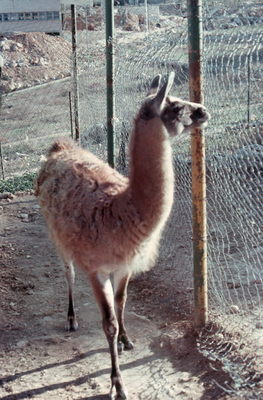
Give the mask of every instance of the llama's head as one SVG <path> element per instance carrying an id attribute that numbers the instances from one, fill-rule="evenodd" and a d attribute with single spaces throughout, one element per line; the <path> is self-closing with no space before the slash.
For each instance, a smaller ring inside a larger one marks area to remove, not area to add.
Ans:
<path id="1" fill-rule="evenodd" d="M 168 96 L 174 81 L 174 72 L 172 72 L 162 87 L 160 84 L 161 82 L 161 75 L 157 75 L 152 81 L 148 95 L 141 109 L 141 117 L 147 120 L 159 116 L 162 120 L 170 136 L 175 136 L 189 131 L 195 127 L 205 127 L 210 117 L 210 115 L 204 106 L 198 103 L 188 102 L 176 97 Z"/>

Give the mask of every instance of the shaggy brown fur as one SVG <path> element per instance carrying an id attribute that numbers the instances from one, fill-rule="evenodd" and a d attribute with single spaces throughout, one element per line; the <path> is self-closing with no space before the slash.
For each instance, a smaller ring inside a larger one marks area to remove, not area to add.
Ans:
<path id="1" fill-rule="evenodd" d="M 134 123 L 134 129 L 130 143 L 130 170 L 129 179 L 123 176 L 89 152 L 75 146 L 72 142 L 58 141 L 49 149 L 48 158 L 41 168 L 37 182 L 36 192 L 53 239 L 65 263 L 69 289 L 69 307 L 68 320 L 70 329 L 76 329 L 77 325 L 73 305 L 73 292 L 74 273 L 72 262 L 87 272 L 103 315 L 103 325 L 109 344 L 112 360 L 112 387 L 116 389 L 116 399 L 127 399 L 119 370 L 117 350 L 117 336 L 119 349 L 124 345 L 125 350 L 134 347 L 126 334 L 123 317 L 127 287 L 130 276 L 135 272 L 149 269 L 154 263 L 157 253 L 160 235 L 171 210 L 173 199 L 174 183 L 170 137 L 189 130 L 194 126 L 200 126 L 206 122 L 209 116 L 204 107 L 199 104 L 191 103 L 167 96 L 173 82 L 173 74 L 163 87 L 159 88 L 160 76 L 155 78 L 151 87 L 150 94 L 142 106 Z M 109 278 L 113 273 L 114 287 L 113 291 Z M 114 309 L 114 295 L 116 307 L 116 315 Z"/>

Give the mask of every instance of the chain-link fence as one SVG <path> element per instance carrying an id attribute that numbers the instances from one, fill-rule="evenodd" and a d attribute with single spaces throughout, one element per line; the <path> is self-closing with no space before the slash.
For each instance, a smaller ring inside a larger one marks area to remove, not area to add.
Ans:
<path id="1" fill-rule="evenodd" d="M 262 199 L 263 183 L 262 95 L 263 51 L 263 2 L 237 1 L 222 2 L 207 0 L 204 4 L 203 28 L 204 40 L 203 56 L 205 103 L 212 115 L 206 134 L 208 233 L 209 302 L 210 324 L 201 332 L 198 342 L 200 351 L 231 376 L 231 380 L 225 386 L 226 392 L 238 394 L 240 398 L 257 399 L 263 397 L 262 378 L 263 353 L 263 277 L 262 273 L 263 255 Z M 2 96 L 1 123 L 1 143 L 3 168 L 6 177 L 38 169 L 41 157 L 55 137 L 64 135 L 69 136 L 72 130 L 70 112 L 72 86 L 70 76 L 71 54 L 70 9 L 64 6 L 64 29 L 61 37 L 46 37 L 42 34 L 12 35 L 1 40 L 2 52 L 8 58 L 3 69 L 2 90 L 7 90 Z M 175 94 L 183 98 L 188 97 L 187 1 L 149 2 L 149 4 L 118 6 L 115 10 L 116 37 L 115 42 L 116 72 L 116 154 L 117 168 L 125 172 L 127 168 L 127 140 L 135 113 L 153 76 L 159 73 L 164 75 L 172 70 L 176 72 Z M 81 142 L 105 160 L 107 155 L 105 56 L 105 40 L 103 8 L 81 6 L 77 7 L 79 107 Z M 186 137 L 174 144 L 174 164 L 176 172 L 176 188 L 174 209 L 162 242 L 159 264 L 173 267 L 176 284 L 181 288 L 177 304 L 190 316 L 193 306 L 191 222 L 191 173 L 190 140 Z M 15 52 L 11 49 L 15 42 L 18 46 Z"/>

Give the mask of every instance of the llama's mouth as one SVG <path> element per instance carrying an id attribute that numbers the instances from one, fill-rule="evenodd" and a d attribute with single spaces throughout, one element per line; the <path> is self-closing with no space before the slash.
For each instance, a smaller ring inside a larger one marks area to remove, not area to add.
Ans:
<path id="1" fill-rule="evenodd" d="M 184 124 L 184 126 L 183 133 L 187 133 L 191 131 L 194 128 L 205 128 L 207 125 L 210 118 L 210 114 L 206 112 L 206 114 L 201 117 L 203 118 L 197 118 L 193 119 L 191 116 L 191 123 L 187 124 Z"/>
<path id="2" fill-rule="evenodd" d="M 204 128 L 206 127 L 208 123 L 208 119 L 207 119 L 203 121 L 197 120 L 198 121 L 193 121 L 191 124 L 184 127 L 184 132 L 189 132 L 194 128 Z"/>
<path id="3" fill-rule="evenodd" d="M 202 125 L 208 121 L 211 117 L 209 113 L 207 112 L 205 108 L 200 107 L 193 111 L 192 115 L 191 113 L 191 118 L 193 122 L 193 125 L 197 125 L 198 124 Z"/>

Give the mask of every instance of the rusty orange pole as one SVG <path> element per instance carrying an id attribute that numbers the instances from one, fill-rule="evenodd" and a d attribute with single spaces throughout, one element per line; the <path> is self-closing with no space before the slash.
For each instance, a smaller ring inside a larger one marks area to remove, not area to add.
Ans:
<path id="1" fill-rule="evenodd" d="M 205 141 L 203 133 L 201 129 L 193 129 L 191 137 L 192 167 L 192 201 L 193 223 L 193 253 L 194 275 L 194 324 L 196 328 L 201 328 L 207 323 L 208 315 L 207 284 L 207 229 L 206 206 L 206 181 L 205 158 Z M 188 12 L 188 27 L 189 71 L 189 88 L 191 101 L 199 103 L 203 103 L 202 75 L 202 0 L 187 0 Z"/>

